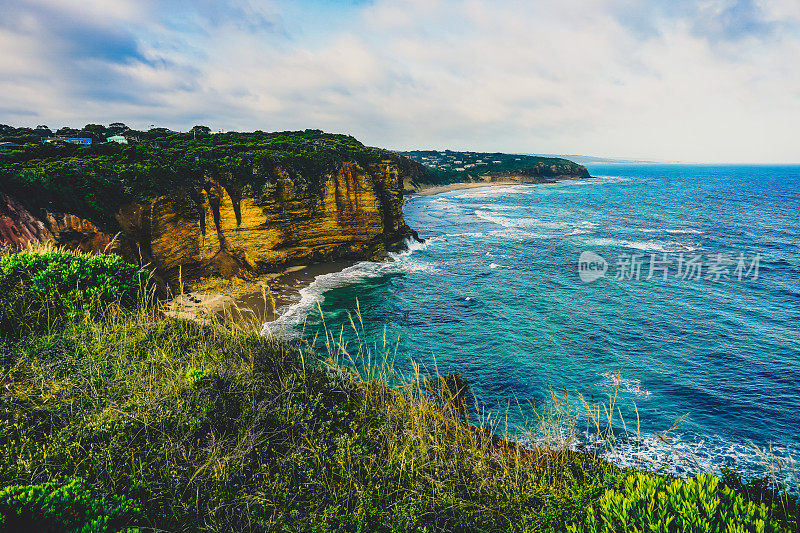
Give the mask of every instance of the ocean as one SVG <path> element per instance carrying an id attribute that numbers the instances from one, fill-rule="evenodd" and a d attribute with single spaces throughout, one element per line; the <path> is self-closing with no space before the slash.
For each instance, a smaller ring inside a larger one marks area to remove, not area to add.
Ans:
<path id="1" fill-rule="evenodd" d="M 652 468 L 683 475 L 734 467 L 747 477 L 760 476 L 777 466 L 777 476 L 792 483 L 794 464 L 800 453 L 800 167 L 756 166 L 589 165 L 594 178 L 541 185 L 508 185 L 463 190 L 407 199 L 404 219 L 426 239 L 385 263 L 359 263 L 341 272 L 318 277 L 278 322 L 266 326 L 310 338 L 323 327 L 320 308 L 327 328 L 355 340 L 347 313 L 360 309 L 368 342 L 392 341 L 395 370 L 410 376 L 414 363 L 443 374 L 457 372 L 467 379 L 480 406 L 502 423 L 496 430 L 524 443 L 538 439 L 529 429 L 536 420 L 532 406 L 541 412 L 553 407 L 553 392 L 562 410 L 569 401 L 570 415 L 559 423 L 571 425 L 581 444 L 620 464 Z M 614 403 L 614 440 L 599 446 L 589 411 L 605 416 L 602 405 Z"/>

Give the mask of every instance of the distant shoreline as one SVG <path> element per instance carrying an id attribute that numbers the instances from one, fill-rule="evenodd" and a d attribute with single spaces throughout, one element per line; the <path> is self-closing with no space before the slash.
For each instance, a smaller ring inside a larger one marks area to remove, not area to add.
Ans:
<path id="1" fill-rule="evenodd" d="M 565 175 L 563 176 L 556 176 L 546 181 L 536 181 L 538 182 L 526 181 L 530 178 L 512 179 L 505 179 L 501 181 L 456 182 L 444 185 L 435 185 L 423 184 L 413 189 L 405 188 L 404 193 L 405 198 L 434 195 L 458 190 L 493 186 L 514 185 L 531 185 L 531 186 L 548 184 L 579 179 L 593 178 L 595 176 L 575 176 Z"/>
<path id="2" fill-rule="evenodd" d="M 423 185 L 419 188 L 410 191 L 406 190 L 405 198 L 434 195 L 457 190 L 492 186 L 513 185 L 518 185 L 522 184 L 529 185 L 539 185 L 542 183 L 528 183 L 512 180 L 503 180 L 505 181 L 483 182 L 459 182 L 443 185 Z"/>

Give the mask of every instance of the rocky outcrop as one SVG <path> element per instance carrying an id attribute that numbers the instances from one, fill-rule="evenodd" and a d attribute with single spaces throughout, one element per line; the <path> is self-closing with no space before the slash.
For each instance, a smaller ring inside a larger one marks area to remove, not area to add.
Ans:
<path id="1" fill-rule="evenodd" d="M 207 177 L 201 191 L 184 190 L 143 203 L 125 205 L 117 216 L 129 252 L 145 261 L 168 280 L 175 281 L 179 274 L 188 279 L 202 275 L 218 275 L 228 278 L 273 270 L 283 265 L 341 258 L 373 259 L 378 257 L 407 238 L 416 235 L 403 221 L 401 180 L 396 163 L 385 161 L 368 169 L 347 161 L 335 172 L 324 177 L 316 188 L 294 182 L 284 170 L 276 169 L 273 177 L 260 190 L 247 195 L 236 187 L 223 186 L 219 177 Z"/>
<path id="2" fill-rule="evenodd" d="M 101 231 L 91 222 L 72 215 L 46 212 L 37 217 L 11 196 L 0 193 L 0 243 L 21 249 L 32 243 L 50 242 L 86 252 L 115 251 L 133 262 L 147 265 L 164 281 L 175 282 L 180 275 L 186 280 L 205 275 L 218 275 L 226 278 L 247 276 L 276 269 L 284 265 L 336 259 L 377 259 L 416 233 L 405 224 L 402 213 L 402 177 L 396 161 L 385 160 L 366 169 L 353 162 L 343 162 L 338 170 L 312 182 L 294 179 L 278 167 L 260 190 L 243 192 L 239 187 L 227 185 L 223 176 L 207 176 L 201 190 L 182 189 L 149 201 L 124 205 L 115 216 L 121 231 L 118 240 Z"/>
<path id="3" fill-rule="evenodd" d="M 103 252 L 111 247 L 112 237 L 97 228 L 92 222 L 70 214 L 45 212 L 39 217 L 35 216 L 17 199 L 0 190 L 0 246 L 22 249 L 34 244 L 51 243 L 72 250 L 79 250 L 85 252 Z"/>

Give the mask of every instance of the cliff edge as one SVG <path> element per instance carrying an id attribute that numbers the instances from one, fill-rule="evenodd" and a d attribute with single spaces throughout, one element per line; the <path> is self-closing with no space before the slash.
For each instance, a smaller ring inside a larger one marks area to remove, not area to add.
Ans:
<path id="1" fill-rule="evenodd" d="M 339 259 L 378 259 L 416 234 L 403 220 L 402 184 L 414 164 L 395 153 L 364 146 L 352 137 L 326 134 L 315 130 L 303 132 L 225 134 L 196 139 L 176 135 L 128 146 L 102 145 L 91 148 L 34 146 L 0 157 L 0 245 L 15 248 L 46 242 L 88 252 L 112 251 L 135 263 L 148 266 L 162 279 L 170 283 L 202 276 L 243 277 L 276 270 L 287 265 Z"/>

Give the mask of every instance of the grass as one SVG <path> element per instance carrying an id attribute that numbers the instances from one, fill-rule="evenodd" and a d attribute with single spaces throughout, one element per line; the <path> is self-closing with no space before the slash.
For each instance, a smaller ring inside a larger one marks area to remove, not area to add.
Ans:
<path id="1" fill-rule="evenodd" d="M 158 318 L 144 299 L 137 308 L 109 305 L 71 318 L 34 334 L 5 336 L 0 347 L 0 487 L 39 486 L 79 479 L 102 501 L 126 501 L 140 512 L 118 527 L 176 531 L 516 531 L 615 530 L 590 528 L 617 501 L 641 501 L 640 493 L 626 489 L 631 471 L 624 471 L 589 453 L 573 451 L 562 435 L 559 407 L 540 414 L 537 431 L 552 438 L 548 446 L 526 449 L 496 436 L 500 429 L 492 418 L 471 406 L 465 383 L 455 376 L 426 376 L 419 372 L 402 380 L 391 372 L 392 343 L 343 342 L 342 329 L 326 328 L 298 344 L 262 337 L 247 327 L 235 328 Z M 748 485 L 732 474 L 700 500 L 713 499 L 717 490 L 731 490 L 743 504 L 766 505 L 766 531 L 797 528 L 796 507 L 766 486 Z M 347 325 L 359 335 L 364 327 L 357 312 Z M 652 482 L 686 483 L 646 472 Z M 742 523 L 743 531 L 757 531 L 752 524 Z"/>

